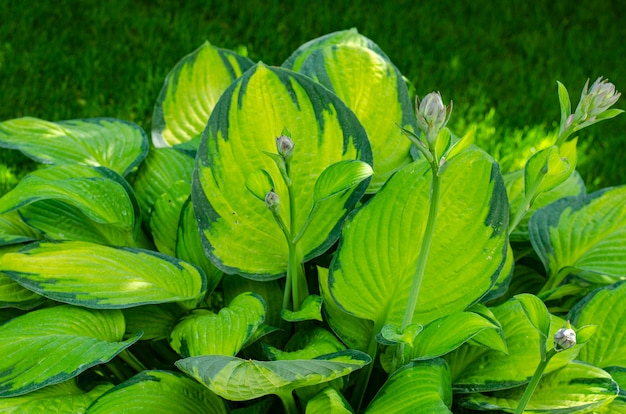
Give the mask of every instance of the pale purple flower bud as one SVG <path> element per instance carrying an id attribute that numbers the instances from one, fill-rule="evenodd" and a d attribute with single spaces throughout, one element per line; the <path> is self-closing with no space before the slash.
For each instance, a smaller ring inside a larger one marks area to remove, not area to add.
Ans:
<path id="1" fill-rule="evenodd" d="M 274 214 L 277 215 L 279 212 L 280 206 L 280 202 L 279 197 L 272 188 L 266 195 L 265 198 L 265 204 L 268 209 Z"/>
<path id="2" fill-rule="evenodd" d="M 286 161 L 290 160 L 293 154 L 294 144 L 292 140 L 288 136 L 282 135 L 276 138 L 276 145 L 278 154 L 282 156 Z"/>
<path id="3" fill-rule="evenodd" d="M 559 329 L 555 334 L 554 337 L 554 348 L 556 352 L 559 352 L 571 348 L 576 345 L 576 332 L 570 328 L 567 327 Z"/>
<path id="4" fill-rule="evenodd" d="M 580 101 L 575 112 L 575 119 L 579 122 L 584 122 L 596 117 L 607 110 L 616 103 L 621 95 L 615 88 L 615 85 L 607 80 L 600 77 L 589 87 L 589 80 L 587 80 L 582 92 Z"/>
<path id="5" fill-rule="evenodd" d="M 443 103 L 441 96 L 439 92 L 431 92 L 425 96 L 421 103 L 418 97 L 417 100 L 417 109 L 416 114 L 418 127 L 425 133 L 429 141 L 436 139 L 439 132 L 448 123 L 452 109 L 452 102 L 446 107 Z"/>

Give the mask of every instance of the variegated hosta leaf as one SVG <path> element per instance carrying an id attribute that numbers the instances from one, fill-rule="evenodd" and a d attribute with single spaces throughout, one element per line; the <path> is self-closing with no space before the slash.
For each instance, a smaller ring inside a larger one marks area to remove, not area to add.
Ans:
<path id="1" fill-rule="evenodd" d="M 508 354 L 498 350 L 494 350 L 479 346 L 466 344 L 446 356 L 451 370 L 453 389 L 460 393 L 491 391 L 510 388 L 529 382 L 539 364 L 542 355 L 540 349 L 541 344 L 538 331 L 529 320 L 522 306 L 518 300 L 513 299 L 491 309 L 494 315 L 501 325 L 508 350 Z M 575 358 L 581 347 L 574 347 L 558 353 L 550 361 L 545 371 L 549 373 L 565 365 Z M 553 337 L 557 330 L 565 325 L 565 320 L 551 314 L 551 321 L 547 344 L 550 349 L 554 346 Z"/>
<path id="2" fill-rule="evenodd" d="M 570 413 L 583 412 L 596 412 L 613 401 L 619 392 L 619 387 L 607 372 L 597 367 L 574 361 L 564 367 L 545 376 L 541 379 L 526 408 L 526 412 L 541 413 L 564 412 Z M 458 399 L 462 406 L 472 409 L 485 410 L 502 410 L 513 413 L 526 387 L 522 386 L 506 390 L 493 392 L 488 395 L 473 394 Z"/>
<path id="3" fill-rule="evenodd" d="M 32 291 L 25 288 L 7 276 L 0 272 L 0 309 L 6 308 L 31 309 L 42 303 L 45 299 L 40 295 Z M 18 251 L 23 247 L 19 245 L 12 245 L 8 246 L 0 246 L 0 256 L 1 256 L 7 253 Z M 2 324 L 2 320 L 0 320 L 0 324 Z"/>
<path id="4" fill-rule="evenodd" d="M 105 363 L 136 341 L 138 336 L 122 342 L 122 338 L 125 330 L 123 313 L 118 310 L 93 310 L 66 305 L 61 305 L 55 307 L 40 309 L 15 318 L 0 326 L 0 356 L 0 397 L 16 396 L 67 380 L 95 365 Z"/>
<path id="5" fill-rule="evenodd" d="M 445 361 L 441 359 L 434 359 L 426 361 L 414 361 L 402 367 L 393 373 L 378 392 L 366 410 L 365 414 L 412 413 L 451 413 L 450 408 L 452 404 L 452 392 L 450 378 L 450 372 Z"/>
<path id="6" fill-rule="evenodd" d="M 169 147 L 192 140 L 201 134 L 217 101 L 228 86 L 246 70 L 254 64 L 251 60 L 234 52 L 212 46 L 209 42 L 205 42 L 202 46 L 180 60 L 168 74 L 155 106 L 153 117 L 152 141 L 156 147 Z"/>
<path id="7" fill-rule="evenodd" d="M 508 206 L 501 176 L 497 165 L 489 155 L 478 149 L 469 149 L 450 161 L 445 172 L 441 177 L 441 197 L 432 240 L 414 316 L 412 322 L 424 325 L 441 317 L 464 310 L 478 301 L 494 286 L 505 266 L 508 247 L 507 229 L 508 217 Z M 386 324 L 400 326 L 405 312 L 428 215 L 431 181 L 430 167 L 425 163 L 417 161 L 396 173 L 379 193 L 346 222 L 342 231 L 342 239 L 330 270 L 328 288 L 332 298 L 342 310 L 357 317 L 374 321 L 377 332 Z M 341 324 L 343 318 L 336 318 L 335 323 Z"/>
<path id="8" fill-rule="evenodd" d="M 626 186 L 619 186 L 598 191 L 583 197 L 568 197 L 555 202 L 541 209 L 534 214 L 529 223 L 529 232 L 532 245 L 542 261 L 548 273 L 549 279 L 546 285 L 547 289 L 555 287 L 569 274 L 573 273 L 583 277 L 597 275 L 607 276 L 615 282 L 626 277 Z"/>
<path id="9" fill-rule="evenodd" d="M 19 150 L 36 161 L 51 164 L 79 164 L 89 166 L 101 166 L 106 167 L 124 176 L 134 169 L 148 153 L 148 140 L 144 131 L 138 125 L 125 121 L 109 118 L 82 119 L 54 122 L 28 117 L 9 120 L 0 123 L 0 146 Z"/>
<path id="10" fill-rule="evenodd" d="M 626 367 L 626 319 L 626 280 L 615 284 L 598 289 L 589 294 L 570 310 L 568 317 L 574 326 L 579 327 L 590 325 L 597 325 L 596 331 L 580 351 L 578 359 L 602 368 L 614 366 Z"/>
<path id="11" fill-rule="evenodd" d="M 113 171 L 102 167 L 89 167 L 81 165 L 58 165 L 34 171 L 21 180 L 15 188 L 0 198 L 0 212 L 7 212 L 19 209 L 23 219 L 28 225 L 41 231 L 50 239 L 63 240 L 69 239 L 90 241 L 116 245 L 137 245 L 136 237 L 139 232 L 139 208 L 131 188 L 123 178 Z"/>
<path id="12" fill-rule="evenodd" d="M 148 224 L 154 208 L 157 199 L 167 192 L 177 181 L 181 181 L 191 183 L 192 174 L 195 154 L 192 154 L 172 148 L 156 148 L 152 147 L 148 155 L 144 161 L 139 167 L 133 181 L 133 188 L 142 212 L 143 221 Z"/>
<path id="13" fill-rule="evenodd" d="M 354 412 L 344 397 L 335 389 L 331 387 L 325 387 L 307 402 L 305 414 L 354 414 Z"/>
<path id="14" fill-rule="evenodd" d="M 169 304 L 152 304 L 122 309 L 126 322 L 126 336 L 132 336 L 142 333 L 141 340 L 143 341 L 167 339 L 172 328 L 177 322 L 184 310 L 178 303 Z"/>
<path id="15" fill-rule="evenodd" d="M 199 298 L 206 291 L 206 279 L 201 270 L 183 261 L 151 251 L 132 248 L 116 248 L 92 243 L 71 241 L 69 242 L 44 242 L 32 244 L 17 253 L 8 253 L 0 257 L 0 271 L 25 287 L 51 299 L 72 304 L 94 308 L 123 308 L 153 303 L 173 302 Z"/>
<path id="16" fill-rule="evenodd" d="M 237 354 L 246 342 L 255 332 L 258 327 L 264 322 L 266 309 L 264 300 L 259 296 L 250 292 L 246 292 L 239 295 L 233 299 L 229 306 L 221 309 L 217 314 L 205 309 L 198 309 L 182 319 L 173 329 L 169 337 L 169 341 L 172 348 L 184 357 L 191 357 L 201 355 L 224 355 L 233 356 Z"/>
<path id="17" fill-rule="evenodd" d="M 355 45 L 340 44 L 318 49 L 312 52 L 301 65 L 299 71 L 319 82 L 337 94 L 355 114 L 366 130 L 372 149 L 375 168 L 375 174 L 368 189 L 368 193 L 376 193 L 393 172 L 412 161 L 410 153 L 411 141 L 402 133 L 402 128 L 417 131 L 416 120 L 412 103 L 409 98 L 407 87 L 398 69 L 387 59 L 369 48 Z"/>
<path id="18" fill-rule="evenodd" d="M 312 359 L 319 356 L 333 353 L 345 350 L 346 348 L 336 336 L 324 328 L 318 327 L 310 329 L 298 331 L 289 341 L 286 346 L 284 352 L 271 346 L 266 346 L 265 349 L 270 359 L 275 360 L 297 360 Z"/>
<path id="19" fill-rule="evenodd" d="M 370 356 L 361 352 L 352 350 L 347 350 L 337 353 L 323 356 L 310 360 L 264 361 L 246 360 L 228 356 L 210 355 L 193 357 L 180 360 L 175 363 L 180 369 L 208 387 L 212 391 L 226 399 L 234 401 L 246 401 L 272 394 L 284 397 L 299 388 L 325 383 L 347 375 L 371 362 Z"/>
<path id="20" fill-rule="evenodd" d="M 224 271 L 264 280 L 278 278 L 286 272 L 288 260 L 288 244 L 284 235 L 268 208 L 246 186 L 247 178 L 261 169 L 268 172 L 276 185 L 275 191 L 280 201 L 280 216 L 294 238 L 307 223 L 306 229 L 299 239 L 296 253 L 300 262 L 313 258 L 326 250 L 337 240 L 342 220 L 354 206 L 366 189 L 366 181 L 318 204 L 310 219 L 313 203 L 313 189 L 318 178 L 326 168 L 342 160 L 358 160 L 371 163 L 371 150 L 364 130 L 355 116 L 338 97 L 308 77 L 284 69 L 258 64 L 244 74 L 223 94 L 213 111 L 199 149 L 192 190 L 192 198 L 206 250 L 215 264 Z M 276 139 L 285 129 L 289 130 L 294 144 L 293 157 L 290 162 L 289 175 L 292 185 L 291 199 L 278 167 L 269 153 L 276 154 Z"/>
<path id="21" fill-rule="evenodd" d="M 84 413 L 88 406 L 97 398 L 109 389 L 113 388 L 113 384 L 100 384 L 88 391 L 81 389 L 77 384 L 75 379 L 71 379 L 64 382 L 46 387 L 27 394 L 14 397 L 4 398 L 0 398 L 0 412 L 7 414 L 23 414 L 48 413 L 52 412 L 62 414 Z"/>
<path id="22" fill-rule="evenodd" d="M 178 373 L 163 371 L 152 370 L 141 372 L 133 377 L 105 393 L 90 405 L 85 414 L 109 414 L 118 412 L 131 413 L 160 413 L 195 414 L 199 413 L 208 414 L 227 414 L 228 410 L 223 400 L 197 382 Z"/>
<path id="23" fill-rule="evenodd" d="M 29 242 L 39 239 L 40 237 L 39 233 L 24 223 L 22 219 L 16 210 L 4 214 L 0 214 L 0 246 Z"/>
<path id="24" fill-rule="evenodd" d="M 153 211 L 150 217 L 150 227 L 155 245 L 160 252 L 173 256 L 175 256 L 178 235 L 182 209 L 190 196 L 191 190 L 191 183 L 181 180 L 179 180 L 166 190 L 155 202 Z"/>

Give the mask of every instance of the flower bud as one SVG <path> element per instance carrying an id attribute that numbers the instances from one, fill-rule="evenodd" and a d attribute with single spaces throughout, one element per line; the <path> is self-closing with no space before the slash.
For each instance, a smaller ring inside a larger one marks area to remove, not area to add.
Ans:
<path id="1" fill-rule="evenodd" d="M 575 112 L 575 120 L 579 122 L 592 121 L 597 116 L 604 112 L 617 102 L 621 94 L 615 90 L 615 85 L 607 80 L 599 76 L 589 89 L 588 85 L 589 81 L 587 80 L 582 92 L 580 101 Z"/>
<path id="2" fill-rule="evenodd" d="M 556 352 L 559 352 L 571 348 L 576 345 L 576 334 L 574 330 L 568 327 L 565 327 L 560 329 L 555 333 L 554 338 L 554 348 Z"/>
<path id="3" fill-rule="evenodd" d="M 271 190 L 266 194 L 265 199 L 265 204 L 268 209 L 274 214 L 276 215 L 279 213 L 280 205 L 280 201 L 278 195 L 273 191 L 275 190 Z"/>
<path id="4" fill-rule="evenodd" d="M 287 135 L 282 135 L 276 138 L 276 145 L 278 154 L 282 156 L 286 161 L 290 160 L 293 154 L 294 143 Z"/>
<path id="5" fill-rule="evenodd" d="M 431 92 L 420 102 L 419 98 L 417 98 L 417 105 L 418 107 L 416 112 L 418 128 L 426 134 L 428 140 L 431 141 L 435 140 L 439 132 L 448 122 L 452 109 L 452 102 L 446 107 L 443 103 L 441 96 L 439 92 Z M 434 144 L 429 141 L 430 146 Z"/>

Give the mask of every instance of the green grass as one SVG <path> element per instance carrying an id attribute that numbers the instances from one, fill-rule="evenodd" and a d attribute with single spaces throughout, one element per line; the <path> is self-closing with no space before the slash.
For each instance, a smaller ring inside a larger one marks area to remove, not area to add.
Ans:
<path id="1" fill-rule="evenodd" d="M 114 0 L 89 1 L 73 0 L 19 2 L 0 0 L 0 121 L 23 116 L 33 116 L 49 120 L 110 116 L 137 122 L 149 132 L 153 105 L 167 73 L 181 57 L 194 50 L 206 39 L 216 46 L 247 52 L 251 59 L 279 66 L 301 43 L 326 33 L 354 27 L 380 45 L 404 75 L 411 80 L 420 96 L 438 89 L 446 100 L 455 100 L 451 126 L 459 136 L 471 125 L 478 126 L 478 142 L 495 155 L 528 150 L 555 128 L 559 115 L 556 83 L 558 79 L 567 86 L 575 106 L 586 78 L 607 77 L 621 90 L 626 90 L 626 26 L 623 22 L 626 6 L 617 1 L 602 0 L 576 5 L 569 0 L 480 2 L 451 0 L 426 2 L 401 0 L 380 3 L 333 0 L 283 2 L 276 0 L 231 1 L 189 0 L 183 2 Z M 581 132 L 582 149 L 580 169 L 590 189 L 626 183 L 621 166 L 626 158 L 626 114 Z M 0 194 L 34 165 L 14 152 L 0 151 Z M 626 108 L 621 100 L 616 107 Z"/>

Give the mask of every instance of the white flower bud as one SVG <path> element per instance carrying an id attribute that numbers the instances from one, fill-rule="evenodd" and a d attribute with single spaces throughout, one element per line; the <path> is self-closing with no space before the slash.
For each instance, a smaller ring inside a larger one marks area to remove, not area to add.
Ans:
<path id="1" fill-rule="evenodd" d="M 589 89 L 588 85 L 589 81 L 587 80 L 582 92 L 580 101 L 575 112 L 575 120 L 578 122 L 592 121 L 591 118 L 594 118 L 607 110 L 616 103 L 622 93 L 617 92 L 614 84 L 599 76 Z"/>
<path id="2" fill-rule="evenodd" d="M 569 328 L 561 328 L 555 333 L 554 338 L 554 348 L 556 352 L 559 352 L 571 348 L 576 345 L 576 333 L 573 329 Z"/>
<path id="3" fill-rule="evenodd" d="M 278 195 L 273 191 L 275 190 L 270 190 L 265 197 L 265 204 L 268 209 L 274 214 L 276 215 L 279 213 L 280 205 L 280 201 Z"/>
<path id="4" fill-rule="evenodd" d="M 276 146 L 278 154 L 282 156 L 286 161 L 290 160 L 293 154 L 294 144 L 292 140 L 286 135 L 282 135 L 276 138 Z"/>

